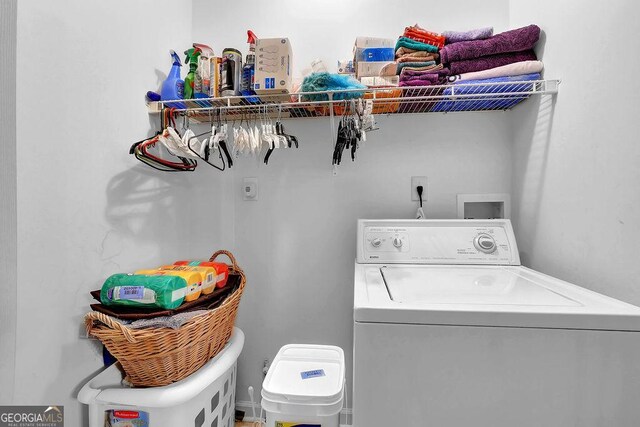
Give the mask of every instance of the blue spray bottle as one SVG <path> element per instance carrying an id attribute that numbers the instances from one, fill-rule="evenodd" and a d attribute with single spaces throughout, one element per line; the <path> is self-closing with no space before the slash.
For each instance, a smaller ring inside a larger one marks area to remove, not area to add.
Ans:
<path id="1" fill-rule="evenodd" d="M 181 65 L 180 57 L 172 49 L 170 53 L 173 60 L 173 64 L 168 76 L 162 84 L 161 93 L 161 100 L 168 100 L 183 99 L 184 91 L 184 82 L 181 78 L 180 73 Z M 184 104 L 180 103 L 173 103 L 171 104 L 167 104 L 168 107 L 179 108 L 185 108 Z"/>

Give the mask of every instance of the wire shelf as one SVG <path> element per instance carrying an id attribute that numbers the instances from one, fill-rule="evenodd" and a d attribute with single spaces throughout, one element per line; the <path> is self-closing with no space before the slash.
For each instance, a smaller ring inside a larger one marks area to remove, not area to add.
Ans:
<path id="1" fill-rule="evenodd" d="M 150 113 L 159 113 L 166 108 L 174 108 L 176 112 L 187 114 L 189 118 L 197 121 L 206 122 L 219 115 L 222 119 L 233 120 L 247 119 L 259 114 L 277 118 L 302 118 L 327 117 L 349 113 L 352 106 L 351 99 L 362 99 L 372 102 L 373 114 L 409 114 L 420 113 L 478 111 L 507 111 L 531 96 L 556 94 L 561 80 L 531 80 L 494 83 L 459 83 L 446 85 L 413 87 L 390 87 L 273 95 L 263 95 L 246 97 L 240 96 L 152 102 L 148 104 Z"/>

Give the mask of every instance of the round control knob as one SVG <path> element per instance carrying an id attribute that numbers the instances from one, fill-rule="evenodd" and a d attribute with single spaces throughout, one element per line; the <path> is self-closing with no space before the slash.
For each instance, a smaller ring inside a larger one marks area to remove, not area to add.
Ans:
<path id="1" fill-rule="evenodd" d="M 375 238 L 371 240 L 371 245 L 374 247 L 380 247 L 380 246 L 382 242 L 380 238 Z"/>
<path id="2" fill-rule="evenodd" d="M 401 238 L 397 237 L 396 236 L 393 240 L 393 245 L 397 248 L 401 248 L 403 244 L 403 242 Z"/>
<path id="3" fill-rule="evenodd" d="M 488 254 L 493 253 L 496 249 L 496 245 L 495 241 L 493 237 L 487 234 L 479 234 L 474 240 L 474 245 L 476 249 L 484 253 Z"/>

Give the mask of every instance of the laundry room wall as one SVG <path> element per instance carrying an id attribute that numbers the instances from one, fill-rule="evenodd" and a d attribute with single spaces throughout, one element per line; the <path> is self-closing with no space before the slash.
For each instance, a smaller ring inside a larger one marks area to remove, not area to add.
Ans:
<path id="1" fill-rule="evenodd" d="M 607 3 L 593 0 L 577 2 L 543 1 L 537 2 L 510 1 L 510 23 L 514 27 L 536 22 L 547 33 L 544 48 L 545 76 L 562 79 L 555 106 L 548 102 L 529 102 L 516 111 L 512 123 L 514 139 L 513 162 L 513 218 L 523 262 L 533 268 L 630 303 L 640 305 L 640 266 L 636 247 L 640 239 L 640 201 L 639 194 L 640 172 L 640 146 L 638 140 L 640 109 L 640 82 L 631 73 L 639 68 L 637 28 L 638 3 L 630 0 Z"/>
<path id="2" fill-rule="evenodd" d="M 410 177 L 424 175 L 428 177 L 426 215 L 435 218 L 455 218 L 457 193 L 509 193 L 511 189 L 511 146 L 508 123 L 512 112 L 378 117 L 380 130 L 370 133 L 359 151 L 355 163 L 345 159 L 336 176 L 332 176 L 331 159 L 334 144 L 328 118 L 285 121 L 286 130 L 299 138 L 302 148 L 274 152 L 267 167 L 257 159 L 240 159 L 234 167 L 235 251 L 248 276 L 247 289 L 243 297 L 238 322 L 247 338 L 239 363 L 237 396 L 243 406 L 248 399 L 247 387 L 252 384 L 258 392 L 263 381 L 262 366 L 264 359 L 272 360 L 280 347 L 288 343 L 314 343 L 338 345 L 345 350 L 349 393 L 351 389 L 353 278 L 357 218 L 413 218 L 418 204 L 410 200 Z M 355 36 L 364 35 L 396 38 L 408 26 L 416 23 L 437 31 L 491 25 L 499 32 L 508 28 L 508 1 L 494 1 L 477 4 L 471 1 L 448 3 L 444 14 L 439 2 L 329 1 L 239 1 L 223 4 L 202 0 L 193 0 L 193 40 L 210 44 L 217 53 L 226 47 L 235 47 L 246 53 L 246 28 L 263 37 L 288 36 L 293 46 L 294 74 L 299 76 L 318 57 L 335 73 L 336 60 L 351 58 Z M 258 177 L 258 201 L 243 201 L 240 191 L 243 177 Z"/>
<path id="3" fill-rule="evenodd" d="M 208 256 L 214 249 L 231 246 L 233 229 L 222 189 L 230 177 L 204 168 L 193 173 L 160 173 L 137 162 L 127 151 L 132 143 L 156 131 L 157 121 L 149 117 L 143 100 L 146 90 L 157 90 L 171 65 L 168 49 L 179 50 L 191 43 L 191 1 L 148 0 L 132 2 L 121 0 L 107 2 L 24 0 L 18 4 L 17 118 L 18 242 L 17 348 L 13 402 L 17 404 L 63 404 L 69 426 L 88 425 L 75 398 L 79 387 L 102 366 L 98 343 L 81 338 L 82 315 L 89 310 L 89 291 L 99 288 L 107 275 L 160 265 L 179 258 Z"/>
<path id="4" fill-rule="evenodd" d="M 17 228 L 16 189 L 16 146 L 15 142 L 16 130 L 15 122 L 16 80 L 16 64 L 17 0 L 0 1 L 0 94 L 0 121 L 3 125 L 2 139 L 0 139 L 0 206 L 0 275 L 0 294 L 3 302 L 0 308 L 0 384 L 13 384 L 14 378 L 16 319 Z M 12 387 L 0 387 L 0 403 L 12 401 Z"/>

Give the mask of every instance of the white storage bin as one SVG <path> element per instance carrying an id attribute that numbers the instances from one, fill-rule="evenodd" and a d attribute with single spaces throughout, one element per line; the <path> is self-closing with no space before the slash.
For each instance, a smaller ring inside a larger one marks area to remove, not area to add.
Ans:
<path id="1" fill-rule="evenodd" d="M 235 414 L 235 394 L 237 371 L 237 359 L 241 352 L 244 344 L 244 334 L 240 329 L 234 328 L 231 338 L 223 350 L 195 373 L 182 380 L 167 386 L 146 388 L 132 388 L 122 385 L 122 374 L 114 364 L 86 383 L 79 393 L 78 400 L 82 403 L 89 405 L 89 427 L 105 427 L 107 418 L 112 411 L 117 411 L 122 420 L 121 426 L 153 427 L 200 426 L 213 427 L 233 427 Z"/>
<path id="2" fill-rule="evenodd" d="M 318 345 L 290 344 L 281 348 L 272 363 L 262 387 L 262 406 L 266 413 L 266 427 L 291 427 L 299 424 L 314 425 L 325 427 L 339 427 L 340 412 L 343 408 L 345 388 L 345 367 L 343 350 L 339 347 Z"/>

